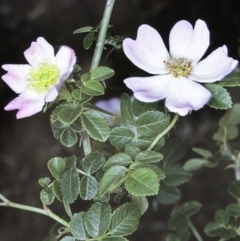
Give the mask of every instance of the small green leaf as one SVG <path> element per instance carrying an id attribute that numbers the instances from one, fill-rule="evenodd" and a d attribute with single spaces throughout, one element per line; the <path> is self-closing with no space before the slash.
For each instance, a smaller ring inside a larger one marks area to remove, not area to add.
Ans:
<path id="1" fill-rule="evenodd" d="M 60 111 L 59 110 L 58 116 L 59 120 L 63 123 L 67 125 L 68 125 L 74 122 L 81 114 L 83 110 L 82 106 L 80 105 L 75 108 L 66 108 Z"/>
<path id="2" fill-rule="evenodd" d="M 74 169 L 70 169 L 64 173 L 60 181 L 61 189 L 61 191 L 63 195 L 64 200 L 65 200 L 70 203 L 74 202 L 75 201 L 80 190 L 80 183 L 79 176 L 76 170 Z"/>
<path id="3" fill-rule="evenodd" d="M 110 167 L 104 174 L 99 184 L 99 196 L 101 196 L 108 192 L 112 188 L 114 184 L 122 178 L 127 173 L 128 169 L 122 166 L 113 166 L 115 167 Z"/>
<path id="4" fill-rule="evenodd" d="M 130 143 L 133 139 L 135 135 L 134 134 L 130 129 L 123 127 L 116 127 L 111 130 L 111 135 L 110 133 L 109 139 L 112 145 L 119 148 L 123 148 L 130 144 Z"/>
<path id="5" fill-rule="evenodd" d="M 169 118 L 163 113 L 156 111 L 148 111 L 139 116 L 139 117 L 136 121 L 136 126 L 138 134 L 145 137 L 150 137 L 155 136 L 163 131 L 167 126 L 169 122 Z"/>
<path id="6" fill-rule="evenodd" d="M 156 173 L 150 169 L 144 168 L 140 168 L 133 171 L 130 176 L 125 182 L 125 186 L 128 192 L 136 196 L 145 196 L 154 195 L 158 193 L 159 187 L 158 177 Z"/>
<path id="7" fill-rule="evenodd" d="M 225 225 L 227 225 L 229 221 L 229 216 L 227 212 L 228 211 L 226 211 L 222 209 L 218 210 L 215 214 L 215 217 L 214 218 L 216 222 L 221 223 Z"/>
<path id="8" fill-rule="evenodd" d="M 91 80 L 101 81 L 112 77 L 115 73 L 114 70 L 111 69 L 107 67 L 101 66 L 97 68 L 91 73 L 90 79 L 91 77 Z"/>
<path id="9" fill-rule="evenodd" d="M 225 225 L 217 222 L 212 221 L 210 222 L 204 227 L 204 231 L 207 235 L 211 237 L 215 237 L 218 236 L 223 229 Z"/>
<path id="10" fill-rule="evenodd" d="M 53 176 L 54 177 L 57 179 L 59 178 L 65 169 L 66 166 L 65 161 L 63 158 L 57 157 L 55 157 L 49 160 L 47 165 L 49 170 Z"/>
<path id="11" fill-rule="evenodd" d="M 52 187 L 55 198 L 56 196 L 58 200 L 61 201 L 63 200 L 61 189 L 60 185 L 60 181 L 56 180 L 53 182 L 53 183 Z"/>
<path id="12" fill-rule="evenodd" d="M 110 224 L 111 216 L 111 208 L 109 204 L 107 203 L 103 203 L 97 202 L 90 207 L 86 214 L 84 219 L 85 223 L 85 227 L 90 236 L 94 238 L 104 235 L 105 233 L 108 229 Z"/>
<path id="13" fill-rule="evenodd" d="M 226 210 L 228 215 L 230 216 L 237 217 L 235 216 L 240 216 L 240 205 L 236 203 L 233 203 L 228 205 Z"/>
<path id="14" fill-rule="evenodd" d="M 40 198 L 43 203 L 47 205 L 49 205 L 53 203 L 55 197 L 54 196 L 52 188 L 45 187 L 40 193 Z"/>
<path id="15" fill-rule="evenodd" d="M 81 132 L 83 128 L 82 125 L 81 121 L 82 120 L 79 119 L 75 120 L 71 125 L 70 123 L 70 127 L 73 131 L 77 132 Z"/>
<path id="16" fill-rule="evenodd" d="M 229 194 L 238 199 L 240 199 L 240 180 L 232 182 L 229 186 L 228 189 Z"/>
<path id="17" fill-rule="evenodd" d="M 79 100 L 81 100 L 82 94 L 81 90 L 79 89 L 74 89 L 71 94 L 72 95 L 74 99 Z"/>
<path id="18" fill-rule="evenodd" d="M 140 149 L 138 147 L 130 145 L 128 145 L 125 149 L 126 154 L 128 154 L 133 160 L 137 154 L 140 153 Z"/>
<path id="19" fill-rule="evenodd" d="M 205 149 L 199 148 L 192 148 L 193 151 L 206 158 L 209 158 L 213 156 L 211 152 Z"/>
<path id="20" fill-rule="evenodd" d="M 86 49 L 86 50 L 90 48 L 93 42 L 94 38 L 94 32 L 90 32 L 84 37 L 83 44 L 84 49 Z"/>
<path id="21" fill-rule="evenodd" d="M 140 101 L 135 98 L 134 99 L 132 103 L 132 106 L 133 114 L 138 117 L 139 116 L 144 113 L 148 111 L 153 111 L 157 109 L 158 103 L 159 102 L 148 103 L 142 102 Z"/>
<path id="22" fill-rule="evenodd" d="M 222 116 L 219 122 L 219 126 L 224 127 L 228 126 L 237 125 L 240 123 L 240 114 L 239 116 L 240 110 L 240 103 L 236 103 L 238 104 L 234 104 L 231 109 L 226 112 L 224 116 Z"/>
<path id="23" fill-rule="evenodd" d="M 207 104 L 211 107 L 217 109 L 226 109 L 231 108 L 232 104 L 232 101 L 230 96 L 226 89 L 225 90 L 222 86 L 215 84 L 206 84 L 205 87 L 211 92 L 212 96 L 212 97 L 209 103 Z"/>
<path id="24" fill-rule="evenodd" d="M 86 27 L 82 27 L 74 31 L 73 34 L 76 34 L 88 32 L 92 30 L 94 28 L 91 26 L 84 26 Z"/>
<path id="25" fill-rule="evenodd" d="M 46 187 L 50 182 L 51 181 L 49 177 L 44 177 L 46 178 L 40 178 L 38 181 L 38 182 L 42 187 Z"/>
<path id="26" fill-rule="evenodd" d="M 71 219 L 71 220 L 69 224 L 70 226 L 70 230 L 74 237 L 78 239 L 79 240 L 85 240 L 87 238 L 85 229 L 84 224 L 84 213 L 82 212 L 75 214 L 74 215 Z"/>
<path id="27" fill-rule="evenodd" d="M 205 166 L 206 163 L 208 163 L 208 160 L 199 158 L 193 158 L 185 162 L 184 167 L 183 165 L 183 170 L 188 171 L 186 172 L 190 172 L 193 171 L 198 170 Z"/>
<path id="28" fill-rule="evenodd" d="M 109 230 L 112 236 L 126 236 L 131 234 L 136 231 L 139 221 L 140 215 L 141 217 L 140 212 L 136 204 L 132 203 L 126 203 L 115 210 L 112 216 L 111 222 Z"/>
<path id="29" fill-rule="evenodd" d="M 225 77 L 222 81 L 218 82 L 218 84 L 224 87 L 231 87 L 240 86 L 240 72 L 232 72 L 231 74 Z"/>
<path id="30" fill-rule="evenodd" d="M 107 121 L 101 114 L 96 111 L 90 110 L 86 110 L 81 116 L 82 124 L 84 128 L 93 139 L 103 142 L 107 140 L 109 136 L 110 132 L 110 130 L 109 125 Z"/>
<path id="31" fill-rule="evenodd" d="M 110 112 L 107 111 L 101 108 L 90 103 L 86 103 L 84 106 L 85 109 L 93 110 L 99 112 L 103 114 L 105 114 L 112 117 L 115 117 L 115 115 Z"/>
<path id="32" fill-rule="evenodd" d="M 147 198 L 144 196 L 136 196 L 132 195 L 131 198 L 133 202 L 137 205 L 140 211 L 141 215 L 143 215 L 147 210 L 149 206 L 149 204 Z"/>
<path id="33" fill-rule="evenodd" d="M 235 230 L 231 229 L 230 230 L 227 226 L 227 228 L 223 228 L 220 233 L 219 235 L 222 240 L 229 240 L 231 238 L 235 238 L 233 237 L 239 236 Z"/>
<path id="34" fill-rule="evenodd" d="M 147 163 L 154 163 L 158 162 L 163 159 L 163 155 L 157 152 L 153 151 L 144 151 L 142 152 L 137 154 L 135 158 L 135 162 L 136 161 Z"/>
<path id="35" fill-rule="evenodd" d="M 189 216 L 191 216 L 195 214 L 201 209 L 202 205 L 202 204 L 196 201 L 189 201 L 178 207 L 175 213 L 178 214 L 182 213 L 185 214 Z"/>
<path id="36" fill-rule="evenodd" d="M 70 236 L 65 236 L 64 238 L 59 241 L 76 241 L 76 239 L 74 237 Z"/>
<path id="37" fill-rule="evenodd" d="M 83 170 L 88 173 L 91 174 L 95 172 L 99 169 L 101 168 L 105 161 L 105 158 L 101 153 L 97 152 L 92 152 L 89 154 L 82 160 Z"/>
<path id="38" fill-rule="evenodd" d="M 157 199 L 161 204 L 168 205 L 175 203 L 181 198 L 181 194 L 178 188 L 168 186 L 164 185 L 161 185 L 159 192 L 157 196 Z"/>
<path id="39" fill-rule="evenodd" d="M 103 241 L 129 241 L 127 239 L 123 237 L 119 237 L 109 236 L 110 237 L 105 237 L 102 239 L 100 240 Z"/>
<path id="40" fill-rule="evenodd" d="M 173 231 L 174 230 L 179 234 L 188 230 L 190 221 L 188 216 L 182 213 L 180 214 L 175 214 L 169 218 L 168 222 L 167 226 L 168 225 L 169 230 Z"/>
<path id="41" fill-rule="evenodd" d="M 129 95 L 128 96 L 125 92 L 123 95 L 122 93 L 121 100 L 121 117 L 124 125 L 128 127 L 130 127 L 134 125 L 134 120 L 132 110 L 131 101 Z"/>
<path id="42" fill-rule="evenodd" d="M 87 95 L 94 96 L 99 96 L 104 94 L 104 88 L 102 84 L 97 81 L 94 80 L 90 80 L 86 82 L 82 88 L 82 92 Z"/>
<path id="43" fill-rule="evenodd" d="M 69 127 L 65 129 L 62 133 L 60 137 L 60 140 L 63 145 L 67 147 L 71 147 L 71 146 L 75 145 L 78 139 L 76 133 Z"/>
<path id="44" fill-rule="evenodd" d="M 81 75 L 80 80 L 81 80 L 81 84 L 85 84 L 87 82 L 90 80 L 90 73 L 85 73 Z M 82 85 L 77 87 L 82 88 Z"/>
<path id="45" fill-rule="evenodd" d="M 91 176 L 85 176 L 81 179 L 80 186 L 80 197 L 84 200 L 90 200 L 94 198 L 97 195 L 98 191 L 98 183 L 95 177 Z"/>
<path id="46" fill-rule="evenodd" d="M 114 166 L 127 166 L 131 164 L 132 162 L 131 158 L 128 154 L 124 153 L 118 153 L 114 155 L 109 158 L 104 165 L 104 168 L 108 168 Z"/>
<path id="47" fill-rule="evenodd" d="M 166 239 L 166 241 L 180 241 L 179 237 L 175 234 L 172 233 L 168 235 Z"/>

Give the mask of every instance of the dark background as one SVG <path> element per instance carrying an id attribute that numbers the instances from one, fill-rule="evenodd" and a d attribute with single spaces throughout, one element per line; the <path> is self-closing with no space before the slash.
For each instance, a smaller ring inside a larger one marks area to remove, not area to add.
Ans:
<path id="1" fill-rule="evenodd" d="M 0 0 L 0 64 L 11 63 L 21 64 L 26 63 L 23 53 L 37 37 L 42 36 L 55 46 L 64 44 L 74 48 L 78 57 L 78 62 L 85 71 L 89 69 L 93 48 L 86 52 L 82 46 L 83 35 L 72 35 L 74 30 L 83 26 L 96 25 L 101 19 L 106 0 Z M 0 138 L 0 192 L 12 201 L 34 206 L 41 207 L 39 197 L 40 187 L 38 183 L 38 179 L 49 175 L 46 164 L 49 159 L 55 156 L 68 156 L 81 152 L 77 145 L 68 149 L 61 146 L 59 142 L 53 138 L 49 123 L 50 110 L 44 114 L 40 113 L 29 118 L 16 120 L 14 111 L 6 112 L 2 109 L 11 100 L 17 96 L 2 80 L 0 84 L 0 111 L 1 117 Z M 194 24 L 198 18 L 206 21 L 211 34 L 211 44 L 206 54 L 220 46 L 227 45 L 231 57 L 239 59 L 238 50 L 240 34 L 240 0 L 116 0 L 111 22 L 114 26 L 111 30 L 112 34 L 135 38 L 137 29 L 141 24 L 146 23 L 156 28 L 161 34 L 166 44 L 168 44 L 168 35 L 173 25 L 180 20 L 185 19 Z M 230 181 L 234 179 L 234 172 L 228 169 L 227 172 L 222 165 L 215 169 L 207 169 L 197 172 L 190 183 L 182 187 L 184 196 L 181 201 L 198 200 L 204 204 L 202 212 L 194 217 L 194 221 L 206 241 L 211 240 L 204 235 L 202 230 L 207 221 L 211 220 L 217 208 L 224 208 L 228 203 L 233 201 L 227 193 L 226 189 Z M 38 214 L 10 208 L 0 207 L 0 239 L 5 241 L 42 240 L 55 222 L 49 218 Z M 177 125 L 177 129 L 171 135 L 186 138 L 190 146 L 199 146 L 213 150 L 217 148 L 212 141 L 212 134 L 217 130 L 217 120 L 225 111 L 216 111 L 207 107 L 187 117 L 181 118 Z M 166 220 L 172 207 L 160 206 L 153 208 L 154 199 L 150 199 L 150 210 L 143 216 L 138 232 L 129 240 L 155 240 L 164 241 L 167 233 Z M 123 79 L 136 69 L 126 58 L 121 51 L 115 51 L 106 64 L 115 69 L 116 73 L 115 77 L 108 81 L 107 96 L 120 96 L 123 91 L 127 91 L 122 83 Z M 230 90 L 234 102 L 240 102 L 239 89 Z M 52 209 L 60 215 L 64 215 L 60 204 L 54 204 Z M 85 210 L 80 204 L 77 212 Z M 0 70 L 2 76 L 4 71 Z"/>

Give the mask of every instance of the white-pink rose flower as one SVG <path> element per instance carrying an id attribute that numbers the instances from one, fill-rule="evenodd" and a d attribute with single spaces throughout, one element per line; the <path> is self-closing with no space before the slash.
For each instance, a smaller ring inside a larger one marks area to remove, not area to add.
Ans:
<path id="1" fill-rule="evenodd" d="M 55 57 L 53 48 L 43 37 L 39 37 L 36 42 L 32 42 L 31 46 L 24 52 L 24 55 L 29 64 L 24 64 L 20 65 L 16 64 L 6 64 L 1 67 L 8 72 L 1 77 L 12 90 L 19 94 L 19 96 L 10 102 L 5 108 L 5 110 L 13 110 L 18 109 L 17 116 L 18 119 L 33 115 L 41 111 L 45 103 L 53 101 L 58 95 L 58 93 L 64 82 L 70 75 L 76 62 L 76 57 L 74 51 L 70 48 L 66 46 L 61 47 Z"/>
<path id="2" fill-rule="evenodd" d="M 203 107 L 211 98 L 211 93 L 199 83 L 211 83 L 221 80 L 235 68 L 238 62 L 227 56 L 227 50 L 226 46 L 219 47 L 204 59 L 199 62 L 209 45 L 209 31 L 204 21 L 198 20 L 195 25 L 194 29 L 189 22 L 183 20 L 176 23 L 170 33 L 169 39 L 170 55 L 166 48 L 161 37 L 157 31 L 148 25 L 142 25 L 139 27 L 136 40 L 133 40 L 128 38 L 123 41 L 123 50 L 127 57 L 138 67 L 149 73 L 155 75 L 148 77 L 132 77 L 124 80 L 125 84 L 134 92 L 134 96 L 139 100 L 145 102 L 153 102 L 164 99 L 166 107 L 172 112 L 177 113 L 182 116 L 186 115 L 190 110 L 197 110 Z"/>

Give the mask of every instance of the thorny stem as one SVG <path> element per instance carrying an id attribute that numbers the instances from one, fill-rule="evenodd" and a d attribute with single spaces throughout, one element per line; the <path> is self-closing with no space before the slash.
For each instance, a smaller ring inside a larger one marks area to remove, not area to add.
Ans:
<path id="1" fill-rule="evenodd" d="M 172 121 L 166 129 L 158 135 L 152 143 L 148 148 L 147 150 L 149 151 L 153 149 L 154 147 L 162 137 L 166 134 L 173 128 L 179 117 L 178 113 L 177 115 L 176 113 Z"/>
<path id="2" fill-rule="evenodd" d="M 0 193 L 0 199 L 4 202 L 0 202 L 0 206 L 3 206 L 15 208 L 29 211 L 42 214 L 48 216 L 64 226 L 69 228 L 69 223 L 61 218 L 55 214 L 49 209 L 42 209 L 30 206 L 20 204 L 12 202 L 7 199 Z"/>
<path id="3" fill-rule="evenodd" d="M 189 226 L 197 241 L 203 241 L 203 240 L 199 233 L 191 221 L 189 219 L 190 223 L 189 221 Z"/>

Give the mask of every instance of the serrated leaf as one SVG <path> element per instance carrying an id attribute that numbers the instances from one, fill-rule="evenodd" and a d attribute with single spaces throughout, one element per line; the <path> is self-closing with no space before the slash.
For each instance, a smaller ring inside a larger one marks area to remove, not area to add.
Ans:
<path id="1" fill-rule="evenodd" d="M 76 160 L 77 162 L 76 157 L 74 154 L 73 156 L 64 158 L 66 166 L 66 170 L 73 169 L 77 168 L 76 167 Z"/>
<path id="2" fill-rule="evenodd" d="M 238 125 L 240 122 L 240 114 L 239 116 L 240 110 L 240 104 L 238 103 L 236 104 L 234 104 L 231 109 L 226 112 L 225 115 L 224 114 L 221 118 L 220 117 L 219 126 L 223 127 Z"/>
<path id="3" fill-rule="evenodd" d="M 130 127 L 134 125 L 134 120 L 132 110 L 131 101 L 129 95 L 128 96 L 125 92 L 123 95 L 122 93 L 121 100 L 121 117 L 122 121 L 125 126 Z"/>
<path id="4" fill-rule="evenodd" d="M 240 199 L 240 180 L 232 182 L 229 186 L 228 189 L 229 194 L 238 199 Z"/>
<path id="5" fill-rule="evenodd" d="M 74 169 L 70 169 L 64 173 L 60 181 L 61 189 L 62 194 L 64 199 L 65 200 L 69 203 L 71 203 L 75 201 L 80 190 L 80 181 L 79 176 L 76 170 Z"/>
<path id="6" fill-rule="evenodd" d="M 208 160 L 199 158 L 193 158 L 185 162 L 184 167 L 183 165 L 183 170 L 188 171 L 186 172 L 190 172 L 193 171 L 198 170 L 205 166 L 206 163 L 208 163 Z"/>
<path id="7" fill-rule="evenodd" d="M 115 115 L 110 112 L 107 111 L 101 108 L 90 103 L 86 103 L 84 106 L 85 109 L 93 110 L 99 112 L 103 114 L 105 114 L 109 116 L 115 117 Z"/>
<path id="8" fill-rule="evenodd" d="M 109 168 L 104 174 L 99 184 L 99 196 L 101 196 L 108 192 L 108 191 L 112 189 L 113 185 L 123 177 L 127 173 L 128 169 L 122 166 L 116 166 Z"/>
<path id="9" fill-rule="evenodd" d="M 159 102 L 148 103 L 142 102 L 140 101 L 135 98 L 134 99 L 132 103 L 132 106 L 133 114 L 138 117 L 139 116 L 144 113 L 148 111 L 153 111 L 157 109 L 158 103 Z"/>
<path id="10" fill-rule="evenodd" d="M 74 89 L 71 94 L 72 95 L 74 99 L 79 100 L 81 100 L 82 94 L 81 90 L 79 89 Z"/>
<path id="11" fill-rule="evenodd" d="M 118 153 L 114 155 L 109 158 L 104 165 L 104 168 L 108 168 L 114 166 L 127 166 L 131 164 L 132 162 L 131 158 L 128 154 L 124 153 Z"/>
<path id="12" fill-rule="evenodd" d="M 75 121 L 81 114 L 83 110 L 82 106 L 80 105 L 75 108 L 66 108 L 60 111 L 59 110 L 58 116 L 59 120 L 63 123 L 67 125 L 69 125 Z"/>
<path id="13" fill-rule="evenodd" d="M 104 88 L 102 84 L 97 81 L 93 80 L 90 80 L 86 82 L 82 88 L 83 89 L 81 89 L 84 94 L 92 96 L 99 96 L 104 94 Z"/>
<path id="14" fill-rule="evenodd" d="M 130 176 L 125 182 L 125 186 L 128 192 L 136 196 L 147 196 L 154 195 L 158 193 L 159 186 L 158 177 L 156 173 L 153 170 L 145 168 L 138 168 L 132 172 Z"/>
<path id="15" fill-rule="evenodd" d="M 84 219 L 84 214 L 82 211 L 81 213 L 75 214 L 74 215 L 71 219 L 70 223 L 69 224 L 70 226 L 70 230 L 74 237 L 78 239 L 79 240 L 85 240 L 87 236 L 86 235 L 85 227 L 84 226 L 84 222 L 83 217 Z"/>
<path id="16" fill-rule="evenodd" d="M 149 206 L 149 204 L 147 198 L 144 196 L 136 196 L 133 195 L 132 194 L 131 199 L 138 207 L 140 211 L 141 215 L 143 215 L 147 210 Z"/>
<path id="17" fill-rule="evenodd" d="M 83 46 L 85 50 L 86 48 L 86 50 L 90 48 L 93 42 L 94 38 L 94 32 L 90 32 L 84 37 L 83 42 Z"/>
<path id="18" fill-rule="evenodd" d="M 74 31 L 73 34 L 83 33 L 91 31 L 93 28 L 92 26 L 84 26 L 86 27 L 82 27 Z"/>
<path id="19" fill-rule="evenodd" d="M 195 214 L 201 209 L 202 205 L 202 204 L 196 201 L 191 201 L 187 202 L 178 207 L 176 211 L 175 212 L 176 214 L 180 214 L 181 213 L 185 214 L 189 216 L 191 216 Z"/>
<path id="20" fill-rule="evenodd" d="M 83 128 L 82 125 L 81 121 L 82 120 L 79 119 L 75 120 L 71 125 L 70 123 L 70 127 L 73 131 L 77 132 L 81 132 Z"/>
<path id="21" fill-rule="evenodd" d="M 65 129 L 62 133 L 60 137 L 60 140 L 63 145 L 67 147 L 71 147 L 71 146 L 75 145 L 78 139 L 76 133 L 69 127 Z"/>
<path id="22" fill-rule="evenodd" d="M 70 236 L 65 236 L 64 238 L 59 241 L 76 241 L 76 239 L 74 237 Z"/>
<path id="23" fill-rule="evenodd" d="M 192 176 L 192 174 L 184 171 L 181 166 L 182 165 L 174 164 L 172 165 L 164 166 L 163 171 L 166 175 L 166 177 L 164 180 L 164 184 L 168 185 L 169 186 L 177 186 L 182 184 L 188 181 Z"/>
<path id="24" fill-rule="evenodd" d="M 105 118 L 99 113 L 95 111 L 91 110 L 86 110 L 81 116 L 82 124 L 84 127 L 84 128 L 93 139 L 103 142 L 107 140 L 110 134 L 110 130 L 109 125 Z"/>
<path id="25" fill-rule="evenodd" d="M 61 201 L 62 201 L 63 197 L 62 196 L 60 184 L 60 181 L 56 180 L 53 182 L 53 183 L 52 187 L 54 196 L 57 197 L 58 200 Z"/>
<path id="26" fill-rule="evenodd" d="M 240 216 L 240 205 L 236 203 L 231 203 L 233 204 L 229 204 L 226 209 L 228 215 L 230 216 L 237 217 L 235 216 Z"/>
<path id="27" fill-rule="evenodd" d="M 213 156 L 211 152 L 208 150 L 200 148 L 195 148 L 197 147 L 191 149 L 196 153 L 197 153 L 202 156 L 206 158 L 209 158 Z"/>
<path id="28" fill-rule="evenodd" d="M 123 237 L 119 237 L 109 236 L 110 237 L 105 237 L 102 239 L 100 240 L 103 241 L 129 241 L 127 239 Z"/>
<path id="29" fill-rule="evenodd" d="M 89 154 L 82 160 L 83 170 L 88 173 L 91 174 L 95 172 L 99 169 L 101 168 L 105 161 L 105 158 L 101 153 L 97 152 L 92 152 Z"/>
<path id="30" fill-rule="evenodd" d="M 229 221 L 229 216 L 226 210 L 221 209 L 219 210 L 215 213 L 215 217 L 214 218 L 216 222 L 221 223 L 225 225 L 227 225 Z"/>
<path id="31" fill-rule="evenodd" d="M 52 133 L 53 131 L 53 136 L 57 139 L 60 137 L 65 129 L 65 127 L 63 128 L 57 128 L 52 124 L 51 123 Z M 58 122 L 60 122 L 59 120 Z"/>
<path id="32" fill-rule="evenodd" d="M 131 234 L 136 231 L 139 221 L 140 216 L 141 216 L 138 208 L 136 204 L 132 203 L 126 203 L 115 210 L 112 216 L 111 222 L 109 230 L 112 236 L 126 236 Z"/>
<path id="33" fill-rule="evenodd" d="M 157 152 L 153 151 L 144 151 L 142 152 L 137 154 L 135 158 L 135 162 L 136 161 L 147 163 L 154 163 L 158 162 L 163 159 L 163 155 Z"/>
<path id="34" fill-rule="evenodd" d="M 115 73 L 114 70 L 110 69 L 109 67 L 101 66 L 99 67 L 94 70 L 93 71 L 90 76 L 91 80 L 101 81 L 112 77 Z"/>
<path id="35" fill-rule="evenodd" d="M 222 86 L 215 84 L 206 84 L 205 87 L 211 92 L 212 96 L 209 103 L 207 104 L 211 107 L 217 109 L 226 109 L 231 108 L 232 104 L 232 101 L 230 96 L 227 90 L 222 87 Z"/>
<path id="36" fill-rule="evenodd" d="M 57 157 L 55 157 L 49 160 L 47 165 L 49 170 L 53 176 L 54 177 L 57 179 L 59 178 L 65 169 L 66 166 L 65 161 L 63 158 Z"/>
<path id="37" fill-rule="evenodd" d="M 188 230 L 189 225 L 190 221 L 188 216 L 184 214 L 176 214 L 175 216 L 175 214 L 169 218 L 168 222 L 167 226 L 168 225 L 169 230 L 173 231 L 174 230 L 179 234 L 183 232 Z"/>
<path id="38" fill-rule="evenodd" d="M 156 137 L 145 137 L 142 136 L 138 137 L 135 141 L 135 142 L 138 148 L 140 148 L 140 150 L 145 150 L 151 145 L 155 138 Z M 161 138 L 154 147 L 153 150 L 155 151 L 159 150 L 162 146 L 163 148 L 164 142 L 165 144 L 165 139 L 163 138 Z"/>
<path id="39" fill-rule="evenodd" d="M 178 188 L 168 186 L 164 185 L 161 185 L 159 192 L 157 196 L 157 201 L 161 203 L 161 204 L 168 205 L 175 203 L 181 198 L 181 194 Z"/>
<path id="40" fill-rule="evenodd" d="M 225 77 L 222 81 L 218 82 L 218 84 L 224 87 L 231 87 L 240 86 L 240 72 L 232 72 L 231 74 Z"/>
<path id="41" fill-rule="evenodd" d="M 98 183 L 95 177 L 91 176 L 85 176 L 81 179 L 80 186 L 80 197 L 84 200 L 90 200 L 94 198 L 97 195 L 98 191 Z"/>
<path id="42" fill-rule="evenodd" d="M 123 127 L 117 127 L 112 129 L 110 134 L 109 139 L 112 145 L 116 146 L 114 147 L 122 148 L 126 147 L 133 139 L 135 135 L 134 134 L 130 129 Z"/>
<path id="43" fill-rule="evenodd" d="M 72 214 L 71 208 L 69 204 L 69 202 L 67 202 L 67 201 L 63 199 L 62 202 L 63 200 L 63 205 L 66 212 L 69 217 L 72 218 L 73 215 Z M 61 184 L 60 187 L 61 189 Z"/>
<path id="44" fill-rule="evenodd" d="M 218 236 L 224 227 L 224 224 L 223 224 L 216 222 L 212 221 L 210 222 L 204 227 L 204 231 L 207 235 L 211 237 L 215 237 Z"/>
<path id="45" fill-rule="evenodd" d="M 80 80 L 81 80 L 81 84 L 85 84 L 87 82 L 90 80 L 90 73 L 85 73 L 81 75 Z M 77 87 L 82 88 L 82 85 Z"/>
<path id="46" fill-rule="evenodd" d="M 49 177 L 44 177 L 46 178 L 40 178 L 38 181 L 38 182 L 42 187 L 46 187 L 50 182 L 51 181 Z"/>
<path id="47" fill-rule="evenodd" d="M 137 154 L 140 153 L 140 149 L 138 147 L 130 145 L 128 145 L 125 149 L 126 154 L 128 154 L 133 160 Z"/>
<path id="48" fill-rule="evenodd" d="M 90 207 L 86 214 L 84 219 L 85 223 L 85 227 L 90 236 L 94 238 L 104 235 L 105 233 L 108 229 L 110 224 L 111 218 L 111 208 L 109 204 L 107 203 L 103 203 L 97 202 Z"/>
<path id="49" fill-rule="evenodd" d="M 149 111 L 140 115 L 138 119 L 136 121 L 136 126 L 138 134 L 145 137 L 150 137 L 155 136 L 163 131 L 167 126 L 169 122 L 169 119 L 164 113 L 156 111 Z"/>
<path id="50" fill-rule="evenodd" d="M 54 196 L 52 188 L 45 187 L 40 193 L 40 198 L 43 203 L 47 205 L 49 205 L 53 203 L 55 197 Z"/>

